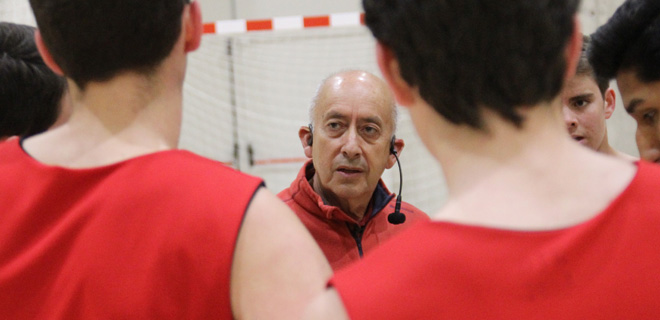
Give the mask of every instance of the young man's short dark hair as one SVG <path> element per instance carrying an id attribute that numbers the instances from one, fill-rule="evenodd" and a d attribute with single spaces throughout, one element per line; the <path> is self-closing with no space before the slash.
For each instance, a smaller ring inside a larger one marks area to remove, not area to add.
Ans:
<path id="1" fill-rule="evenodd" d="M 4 22 L 0 22 L 0 138 L 12 136 L 20 136 L 27 137 L 44 131 L 54 124 L 60 114 L 62 97 L 66 89 L 66 82 L 64 78 L 57 75 L 46 66 L 36 47 L 34 39 L 35 28 L 28 26 Z"/>
<path id="2" fill-rule="evenodd" d="M 660 80 L 660 1 L 654 0 L 629 0 L 619 7 L 607 23 L 599 28 L 592 36 L 592 44 L 589 53 L 590 62 L 599 76 L 612 79 L 622 70 L 634 71 L 640 80 L 647 82 Z"/>
<path id="3" fill-rule="evenodd" d="M 181 17 L 186 0 L 150 0 L 146 1 L 128 0 L 105 0 L 83 1 L 49 0 L 30 0 L 44 42 L 52 55 L 53 59 L 72 80 L 83 90 L 89 81 L 104 81 L 124 71 L 135 71 L 148 74 L 170 53 L 181 31 Z"/>
<path id="4" fill-rule="evenodd" d="M 603 96 L 609 87 L 609 79 L 605 77 L 599 76 L 595 73 L 593 66 L 590 64 L 587 53 L 591 45 L 591 38 L 587 35 L 583 35 L 583 42 L 582 51 L 578 63 L 576 71 L 576 75 L 586 75 L 593 78 L 597 85 L 600 91 Z"/>
<path id="5" fill-rule="evenodd" d="M 491 109 L 518 126 L 522 125 L 523 119 L 515 107 L 536 104 L 554 99 L 561 89 L 566 65 L 564 50 L 573 29 L 574 16 L 579 6 L 579 0 L 543 1 L 526 1 L 523 5 L 509 6 L 506 1 L 474 0 L 434 1 L 381 0 L 363 0 L 367 25 L 380 42 L 391 49 L 400 64 L 401 75 L 410 85 L 418 86 L 422 97 L 450 122 L 457 124 L 464 124 L 477 128 L 482 128 L 481 107 Z"/>

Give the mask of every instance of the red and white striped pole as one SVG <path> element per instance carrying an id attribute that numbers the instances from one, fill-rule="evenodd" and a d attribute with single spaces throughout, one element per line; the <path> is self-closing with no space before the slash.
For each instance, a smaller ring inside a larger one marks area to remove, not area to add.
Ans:
<path id="1" fill-rule="evenodd" d="M 204 24 L 204 34 L 230 34 L 270 30 L 296 30 L 308 28 L 325 27 L 359 26 L 364 24 L 364 13 L 356 12 L 350 13 L 340 13 L 318 16 L 296 16 L 278 17 L 270 19 L 252 20 L 239 19 L 233 20 L 225 20 Z"/>

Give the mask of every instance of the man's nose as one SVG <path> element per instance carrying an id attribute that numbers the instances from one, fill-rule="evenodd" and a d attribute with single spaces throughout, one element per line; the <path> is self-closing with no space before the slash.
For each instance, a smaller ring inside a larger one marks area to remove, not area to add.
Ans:
<path id="1" fill-rule="evenodd" d="M 568 129 L 574 128 L 577 127 L 577 118 L 573 112 L 572 112 L 568 106 L 564 105 L 562 108 L 562 112 L 564 120 L 565 123 Z"/>
<path id="2" fill-rule="evenodd" d="M 360 138 L 355 129 L 347 130 L 342 147 L 342 153 L 346 158 L 351 159 L 358 157 L 361 153 Z"/>
<path id="3" fill-rule="evenodd" d="M 653 129 L 653 134 L 649 134 L 650 129 L 646 134 L 638 129 L 636 133 L 637 143 L 639 152 L 642 159 L 653 162 L 660 160 L 660 126 Z"/>

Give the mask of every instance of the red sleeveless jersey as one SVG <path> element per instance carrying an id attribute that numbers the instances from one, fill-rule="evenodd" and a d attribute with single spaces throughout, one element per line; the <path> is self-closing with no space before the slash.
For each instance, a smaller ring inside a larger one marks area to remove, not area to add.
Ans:
<path id="1" fill-rule="evenodd" d="M 97 168 L 73 169 L 44 165 L 29 157 L 21 148 L 17 138 L 0 144 L 0 318 L 12 319 L 232 319 L 229 288 L 231 264 L 236 240 L 244 214 L 252 198 L 262 181 L 186 151 L 164 151 Z"/>
<path id="2" fill-rule="evenodd" d="M 660 315 L 660 208 L 660 167 L 640 161 L 637 174 L 633 181 L 602 213 L 587 221 L 565 229 L 535 232 L 524 232 L 438 222 L 422 222 L 403 232 L 400 236 L 380 247 L 363 261 L 337 273 L 330 283 L 335 287 L 352 319 L 658 319 Z"/>

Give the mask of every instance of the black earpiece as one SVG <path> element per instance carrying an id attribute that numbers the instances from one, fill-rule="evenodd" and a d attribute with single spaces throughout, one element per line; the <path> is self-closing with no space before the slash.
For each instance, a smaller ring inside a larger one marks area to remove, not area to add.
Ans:
<path id="1" fill-rule="evenodd" d="M 309 146 L 312 146 L 313 142 L 313 125 L 311 123 L 307 126 L 309 127 L 310 134 L 308 138 L 307 142 Z"/>
<path id="2" fill-rule="evenodd" d="M 398 193 L 394 212 L 388 215 L 388 221 L 392 224 L 400 224 L 405 222 L 406 218 L 405 214 L 400 212 L 401 202 L 402 182 L 403 184 L 402 177 L 402 173 L 400 164 L 395 146 L 395 136 L 393 136 L 391 141 L 390 148 L 390 153 L 395 156 L 396 161 L 399 169 L 400 178 L 399 193 Z"/>

